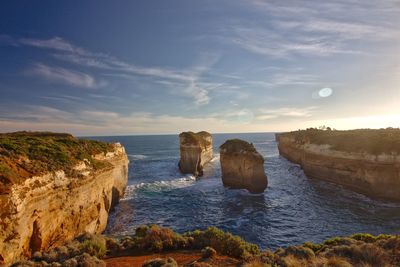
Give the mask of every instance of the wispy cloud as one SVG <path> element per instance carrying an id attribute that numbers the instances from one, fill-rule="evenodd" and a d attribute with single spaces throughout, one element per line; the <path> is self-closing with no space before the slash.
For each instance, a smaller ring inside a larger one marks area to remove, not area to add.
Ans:
<path id="1" fill-rule="evenodd" d="M 396 1 L 387 1 L 375 2 L 373 6 L 367 1 L 301 1 L 274 1 L 252 0 L 245 3 L 247 7 L 268 17 L 267 23 L 260 21 L 247 24 L 242 21 L 235 22 L 235 26 L 231 28 L 226 28 L 222 30 L 225 34 L 222 38 L 227 42 L 232 42 L 251 52 L 275 58 L 289 58 L 295 55 L 318 56 L 329 56 L 337 54 L 363 54 L 367 53 L 362 46 L 354 45 L 354 40 L 362 40 L 365 45 L 374 42 L 385 42 L 389 40 L 399 40 L 400 32 L 395 21 L 382 20 L 382 15 L 397 16 L 395 10 L 400 11 L 400 7 Z"/>
<path id="2" fill-rule="evenodd" d="M 245 49 L 251 52 L 264 55 L 275 58 L 288 58 L 293 55 L 300 54 L 300 55 L 323 56 L 327 56 L 335 54 L 357 54 L 361 52 L 350 49 L 345 48 L 341 40 L 331 40 L 324 37 L 310 36 L 304 35 L 297 33 L 288 38 L 289 34 L 285 34 L 284 32 L 278 33 L 275 31 L 259 27 L 258 28 L 237 26 L 235 27 L 231 36 L 226 37 L 226 42 L 232 42 Z"/>
<path id="3" fill-rule="evenodd" d="M 96 82 L 95 78 L 87 74 L 82 72 L 74 71 L 64 68 L 60 67 L 54 67 L 46 65 L 41 63 L 36 63 L 26 72 L 31 75 L 37 76 L 51 82 L 63 83 L 77 87 L 88 88 L 94 88 L 98 87 L 103 84 Z"/>
<path id="4" fill-rule="evenodd" d="M 208 55 L 204 57 L 196 64 L 190 68 L 183 70 L 178 70 L 156 67 L 145 67 L 132 64 L 103 53 L 95 53 L 75 45 L 60 37 L 54 37 L 49 39 L 38 39 L 28 38 L 14 39 L 13 41 L 21 45 L 30 46 L 43 49 L 54 50 L 52 56 L 56 59 L 86 67 L 95 68 L 110 71 L 107 75 L 131 78 L 138 76 L 157 78 L 156 82 L 172 85 L 173 83 L 175 87 L 182 88 L 183 94 L 192 98 L 196 106 L 207 105 L 210 101 L 209 88 L 203 87 L 202 75 L 208 72 L 211 67 L 217 61 L 219 57 L 215 55 Z M 53 81 L 62 81 L 67 82 L 73 85 L 90 88 L 96 85 L 94 78 L 88 75 L 82 73 L 72 72 L 62 68 L 53 68 L 40 64 L 33 71 L 33 73 Z"/>
<path id="5" fill-rule="evenodd" d="M 260 114 L 255 117 L 256 120 L 265 120 L 274 119 L 280 117 L 302 118 L 312 117 L 313 112 L 318 108 L 314 106 L 310 106 L 312 107 L 299 108 L 289 107 L 285 107 L 274 109 L 261 109 L 260 108 L 259 113 Z"/>

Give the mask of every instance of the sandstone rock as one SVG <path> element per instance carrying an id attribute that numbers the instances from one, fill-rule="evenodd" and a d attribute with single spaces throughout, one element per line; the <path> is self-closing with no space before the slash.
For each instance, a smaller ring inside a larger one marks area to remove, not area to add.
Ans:
<path id="1" fill-rule="evenodd" d="M 52 247 L 59 246 L 85 232 L 92 233 L 101 233 L 105 229 L 110 209 L 123 194 L 127 183 L 128 173 L 128 159 L 124 149 L 120 144 L 114 144 L 112 152 L 97 155 L 98 163 L 104 163 L 106 167 L 95 170 L 89 166 L 84 167 L 81 162 L 75 172 L 77 176 L 69 177 L 63 170 L 30 177 L 14 183 L 7 184 L 8 188 L 4 190 L 5 194 L 0 194 L 0 265 L 3 263 L 8 264 L 23 257 L 31 257 L 37 251 L 42 251 Z"/>
<path id="2" fill-rule="evenodd" d="M 299 131 L 286 133 L 276 134 L 276 138 L 278 142 L 278 147 L 280 155 L 295 163 L 300 164 L 305 174 L 309 177 L 328 181 L 342 185 L 350 189 L 368 196 L 374 198 L 396 201 L 400 201 L 400 154 L 396 153 L 384 153 L 376 155 L 367 152 L 355 151 L 351 152 L 342 150 L 334 149 L 328 144 L 316 144 L 310 141 L 307 135 L 307 131 Z M 347 136 L 347 142 L 357 142 L 356 136 L 351 141 Z M 325 136 L 320 138 L 323 143 Z M 315 129 L 314 134 L 320 134 Z"/>
<path id="3" fill-rule="evenodd" d="M 203 169 L 204 165 L 212 159 L 213 155 L 212 140 L 212 136 L 207 132 L 203 131 L 198 133 L 188 132 L 184 132 L 179 135 L 180 141 L 180 157 L 179 168 L 182 173 L 188 173 L 192 174 L 196 176 L 203 176 Z"/>
<path id="4" fill-rule="evenodd" d="M 268 182 L 264 170 L 264 159 L 262 155 L 258 153 L 253 145 L 245 141 L 238 139 L 233 139 L 225 142 L 220 148 L 220 155 L 222 179 L 224 185 L 233 188 L 242 188 L 246 189 L 252 193 L 261 193 L 266 189 Z"/>

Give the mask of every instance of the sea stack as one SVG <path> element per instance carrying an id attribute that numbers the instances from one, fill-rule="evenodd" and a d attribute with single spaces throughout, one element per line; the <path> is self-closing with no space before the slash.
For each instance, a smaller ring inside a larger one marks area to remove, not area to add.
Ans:
<path id="1" fill-rule="evenodd" d="M 245 189 L 252 193 L 262 193 L 267 187 L 268 181 L 264 171 L 264 159 L 262 155 L 256 151 L 255 147 L 251 143 L 238 139 L 227 140 L 223 145 L 220 146 L 220 156 L 222 179 L 224 185 L 232 188 Z"/>
<path id="2" fill-rule="evenodd" d="M 8 134 L 0 134 L 0 264 L 7 265 L 23 257 L 30 257 L 37 251 L 43 251 L 55 246 L 60 246 L 79 235 L 86 232 L 95 234 L 103 232 L 107 224 L 109 212 L 123 194 L 127 184 L 128 174 L 128 159 L 123 146 L 119 144 L 111 144 L 95 141 L 79 139 L 68 134 L 19 132 Z"/>
<path id="3" fill-rule="evenodd" d="M 179 168 L 181 172 L 185 174 L 188 173 L 192 174 L 197 177 L 203 175 L 203 169 L 204 165 L 212 159 L 213 155 L 212 141 L 212 137 L 210 133 L 203 131 L 196 133 L 188 131 L 190 132 L 183 132 L 179 135 L 180 143 L 180 157 Z"/>

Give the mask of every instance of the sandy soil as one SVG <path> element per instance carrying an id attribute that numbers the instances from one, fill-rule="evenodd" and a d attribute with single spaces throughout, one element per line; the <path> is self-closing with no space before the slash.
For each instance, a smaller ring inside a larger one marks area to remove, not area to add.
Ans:
<path id="1" fill-rule="evenodd" d="M 144 262 L 151 259 L 158 258 L 166 258 L 170 257 L 175 259 L 180 266 L 184 266 L 189 264 L 195 261 L 202 261 L 200 252 L 186 251 L 179 251 L 181 252 L 162 253 L 146 255 L 136 256 L 128 256 L 120 257 L 105 259 L 107 267 L 141 267 Z M 220 256 L 218 255 L 212 259 L 207 259 L 203 261 L 214 266 L 234 267 L 238 265 L 239 261 L 225 256 Z"/>

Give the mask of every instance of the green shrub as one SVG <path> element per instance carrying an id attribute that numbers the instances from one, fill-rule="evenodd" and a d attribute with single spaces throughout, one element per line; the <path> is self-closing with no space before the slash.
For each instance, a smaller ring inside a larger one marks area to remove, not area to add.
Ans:
<path id="1" fill-rule="evenodd" d="M 75 175 L 73 168 L 80 160 L 88 159 L 94 170 L 102 169 L 111 165 L 101 161 L 95 160 L 92 156 L 100 153 L 104 153 L 112 150 L 114 145 L 92 140 L 78 139 L 69 134 L 65 134 L 42 132 L 17 132 L 15 133 L 0 134 L 0 163 L 2 179 L 10 181 L 16 181 L 21 178 L 21 173 L 28 175 L 39 175 L 48 172 L 63 170 L 69 175 Z M 13 168 L 9 168 L 9 164 L 14 164 Z"/>
<path id="2" fill-rule="evenodd" d="M 149 230 L 149 227 L 145 225 L 140 225 L 142 226 L 137 227 L 135 231 L 135 236 L 139 237 L 143 237 L 146 236 Z"/>
<path id="3" fill-rule="evenodd" d="M 300 246 L 288 246 L 290 247 L 286 248 L 283 255 L 286 256 L 291 255 L 299 259 L 310 259 L 315 257 L 314 251 L 310 249 L 311 248 Z"/>
<path id="4" fill-rule="evenodd" d="M 201 255 L 202 253 L 202 258 L 210 258 L 214 257 L 217 253 L 216 250 L 211 247 L 208 247 L 208 246 L 203 249 L 202 248 Z"/>
<path id="5" fill-rule="evenodd" d="M 107 252 L 106 243 L 104 239 L 96 237 L 93 238 L 84 240 L 81 244 L 81 248 L 80 248 L 82 252 L 85 252 L 92 256 L 97 256 L 95 257 L 101 258 L 105 256 Z"/>
<path id="6" fill-rule="evenodd" d="M 185 236 L 194 238 L 192 244 L 194 248 L 201 249 L 209 246 L 213 248 L 221 254 L 234 257 L 239 258 L 245 259 L 252 255 L 259 254 L 260 251 L 257 245 L 249 243 L 245 241 L 238 236 L 235 236 L 229 233 L 226 233 L 219 229 L 214 227 L 210 227 L 204 231 L 199 231 L 199 230 L 185 234 Z"/>
<path id="7" fill-rule="evenodd" d="M 353 243 L 355 242 L 346 237 L 333 237 L 324 241 L 323 244 L 328 246 L 343 245 L 348 245 Z"/>
<path id="8" fill-rule="evenodd" d="M 323 246 L 321 244 L 317 244 L 312 242 L 306 242 L 303 244 L 303 248 L 304 247 L 308 248 L 314 251 L 315 252 L 319 251 Z"/>
<path id="9" fill-rule="evenodd" d="M 370 234 L 366 233 L 358 233 L 351 236 L 350 237 L 356 240 L 362 241 L 368 243 L 373 243 L 379 240 L 383 239 L 387 239 L 393 237 L 392 235 L 383 234 L 377 235 L 379 236 L 374 236 Z"/>
<path id="10" fill-rule="evenodd" d="M 142 226 L 136 229 L 136 236 L 135 234 L 137 244 L 136 245 L 138 248 L 158 252 L 160 252 L 165 250 L 180 249 L 187 247 L 187 240 L 180 235 L 174 232 L 168 228 L 163 228 L 156 225 L 151 226 L 146 228 L 147 227 Z"/>

